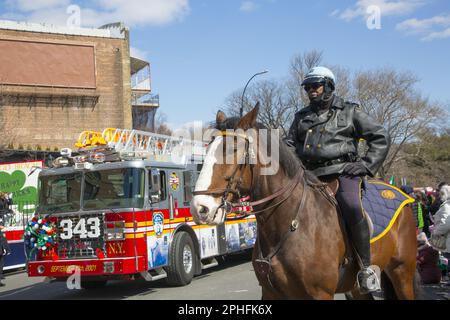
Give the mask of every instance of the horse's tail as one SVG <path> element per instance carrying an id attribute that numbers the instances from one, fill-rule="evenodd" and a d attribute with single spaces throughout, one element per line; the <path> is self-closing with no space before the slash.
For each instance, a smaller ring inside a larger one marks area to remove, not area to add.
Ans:
<path id="1" fill-rule="evenodd" d="M 391 281 L 385 272 L 383 272 L 385 271 L 381 272 L 381 286 L 383 290 L 383 295 L 385 300 L 398 300 L 398 298 L 395 292 L 394 286 L 393 285 Z"/>

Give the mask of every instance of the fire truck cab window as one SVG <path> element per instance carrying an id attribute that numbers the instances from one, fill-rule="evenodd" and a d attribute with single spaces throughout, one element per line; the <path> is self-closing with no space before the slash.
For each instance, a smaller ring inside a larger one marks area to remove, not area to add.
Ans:
<path id="1" fill-rule="evenodd" d="M 184 189 L 184 201 L 187 202 L 191 201 L 192 197 L 192 192 L 193 184 L 192 186 L 193 181 L 192 176 L 192 172 L 190 171 L 184 171 L 183 174 L 183 178 L 184 186 L 183 191 Z"/>
<path id="2" fill-rule="evenodd" d="M 167 198 L 166 179 L 166 175 L 165 171 L 160 171 L 160 183 L 161 187 L 160 191 L 161 197 L 161 201 L 166 200 Z"/>
<path id="3" fill-rule="evenodd" d="M 81 187 L 82 173 L 74 173 L 72 174 L 67 174 L 55 176 L 43 176 L 39 178 L 39 206 L 37 210 L 38 213 L 52 213 L 72 211 L 78 211 L 80 208 Z"/>
<path id="4" fill-rule="evenodd" d="M 88 210 L 93 210 L 112 208 L 142 208 L 144 203 L 144 170 L 136 168 L 122 168 L 120 169 L 115 169 L 96 171 L 86 172 L 84 182 L 83 209 Z"/>
<path id="5" fill-rule="evenodd" d="M 166 187 L 166 175 L 165 171 L 156 169 L 151 169 L 149 172 L 149 200 L 153 203 L 155 203 L 166 200 L 167 196 Z"/>

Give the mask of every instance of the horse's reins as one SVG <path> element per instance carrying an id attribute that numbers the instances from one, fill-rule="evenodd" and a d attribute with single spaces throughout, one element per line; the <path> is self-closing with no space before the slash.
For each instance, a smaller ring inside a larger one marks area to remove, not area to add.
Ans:
<path id="1" fill-rule="evenodd" d="M 219 208 L 225 208 L 226 212 L 230 213 L 233 207 L 244 206 L 254 207 L 268 202 L 288 192 L 288 196 L 268 207 L 261 210 L 244 213 L 244 215 L 254 215 L 268 210 L 279 205 L 290 197 L 294 189 L 298 184 L 300 182 L 304 172 L 303 170 L 299 170 L 291 182 L 279 190 L 272 194 L 256 201 L 248 202 L 241 201 L 232 203 L 227 200 L 229 194 L 237 195 L 240 200 L 242 198 L 238 187 L 242 181 L 243 170 L 240 171 L 240 176 L 236 181 L 235 177 L 239 168 L 248 165 L 252 165 L 249 160 L 250 153 L 249 151 L 251 141 L 251 137 L 246 135 L 232 132 L 221 132 L 219 136 L 231 136 L 240 137 L 245 139 L 245 150 L 244 154 L 245 160 L 242 164 L 236 166 L 231 176 L 226 178 L 228 181 L 227 187 L 220 189 L 198 191 L 194 191 L 192 195 L 222 195 L 222 202 Z M 235 183 L 235 187 L 231 188 L 233 183 Z M 251 185 L 250 189 L 252 189 Z"/>
<path id="2" fill-rule="evenodd" d="M 270 273 L 272 268 L 271 264 L 271 260 L 279 251 L 284 243 L 292 233 L 298 229 L 299 225 L 299 217 L 305 206 L 307 194 L 307 187 L 311 186 L 319 189 L 326 199 L 335 204 L 335 201 L 329 192 L 325 192 L 326 184 L 313 184 L 307 180 L 304 176 L 305 171 L 300 169 L 290 183 L 274 193 L 268 196 L 258 200 L 250 202 L 242 202 L 238 187 L 242 181 L 243 169 L 239 178 L 236 182 L 235 179 L 237 170 L 243 166 L 252 165 L 249 161 L 250 137 L 240 134 L 228 132 L 221 132 L 221 136 L 229 135 L 244 138 L 246 142 L 246 147 L 244 155 L 245 161 L 243 165 L 241 164 L 235 167 L 232 175 L 228 179 L 227 188 L 202 191 L 194 191 L 193 195 L 218 195 L 222 194 L 222 202 L 220 207 L 225 207 L 226 213 L 230 213 L 233 207 L 242 206 L 248 206 L 252 207 L 266 203 L 279 197 L 288 192 L 288 195 L 276 203 L 257 211 L 251 211 L 243 215 L 254 215 L 268 210 L 278 206 L 289 198 L 293 193 L 292 191 L 296 188 L 299 182 L 303 180 L 303 189 L 300 202 L 294 216 L 292 218 L 289 231 L 285 232 L 275 247 L 271 249 L 267 255 L 263 255 L 259 235 L 256 239 L 259 249 L 258 256 L 254 262 L 256 271 L 266 278 L 269 284 L 274 287 L 270 279 Z M 229 194 L 237 195 L 240 199 L 238 203 L 232 203 L 226 200 Z M 252 174 L 252 179 L 251 190 L 254 183 L 254 179 L 253 170 L 251 170 Z M 235 187 L 231 187 L 235 181 Z"/>

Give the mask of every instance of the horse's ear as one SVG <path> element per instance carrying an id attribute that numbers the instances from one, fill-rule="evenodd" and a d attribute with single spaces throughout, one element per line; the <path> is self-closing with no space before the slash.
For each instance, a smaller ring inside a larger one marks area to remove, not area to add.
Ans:
<path id="1" fill-rule="evenodd" d="M 225 122 L 227 118 L 225 113 L 219 110 L 216 115 L 216 123 L 219 124 L 223 123 Z"/>
<path id="2" fill-rule="evenodd" d="M 245 130 L 256 127 L 256 121 L 259 110 L 260 104 L 258 101 L 257 103 L 253 109 L 243 117 L 239 120 L 237 127 Z"/>

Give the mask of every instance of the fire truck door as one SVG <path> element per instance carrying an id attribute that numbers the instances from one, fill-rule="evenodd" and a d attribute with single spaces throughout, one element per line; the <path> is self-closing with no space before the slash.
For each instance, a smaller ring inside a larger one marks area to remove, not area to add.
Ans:
<path id="1" fill-rule="evenodd" d="M 149 200 L 151 204 L 151 208 L 154 210 L 167 210 L 169 207 L 169 202 L 167 190 L 167 174 L 165 170 L 155 169 L 149 169 L 149 177 L 148 182 L 149 180 L 148 194 Z"/>
<path id="2" fill-rule="evenodd" d="M 169 204 L 169 208 L 170 220 L 181 218 L 179 210 L 180 206 L 183 204 L 182 200 L 183 195 L 181 181 L 181 172 L 177 170 L 168 170 L 168 184 Z"/>

